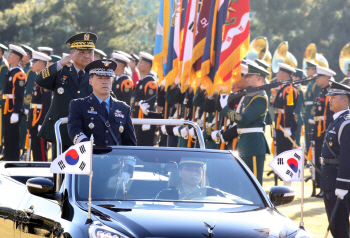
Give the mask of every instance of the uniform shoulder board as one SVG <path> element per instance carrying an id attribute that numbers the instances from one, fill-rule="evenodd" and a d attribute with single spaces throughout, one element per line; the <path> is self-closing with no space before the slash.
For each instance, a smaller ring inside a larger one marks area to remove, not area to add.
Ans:
<path id="1" fill-rule="evenodd" d="M 350 120 L 350 114 L 346 114 L 345 116 L 344 114 L 344 119 L 346 120 Z"/>

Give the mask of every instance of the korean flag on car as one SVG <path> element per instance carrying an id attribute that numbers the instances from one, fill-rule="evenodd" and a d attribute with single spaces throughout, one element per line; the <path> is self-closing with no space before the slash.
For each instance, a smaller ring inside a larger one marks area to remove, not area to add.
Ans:
<path id="1" fill-rule="evenodd" d="M 66 151 L 59 156 L 51 163 L 50 168 L 50 173 L 73 174 L 90 174 L 90 162 L 92 150 L 91 144 L 90 140 L 86 142 L 82 142 L 72 146 Z"/>
<path id="2" fill-rule="evenodd" d="M 302 149 L 295 149 L 293 150 L 289 150 L 281 153 L 274 158 L 269 164 L 269 165 L 280 178 L 285 182 L 297 181 L 301 181 L 302 179 L 303 168 L 302 163 L 303 156 L 302 155 Z"/>

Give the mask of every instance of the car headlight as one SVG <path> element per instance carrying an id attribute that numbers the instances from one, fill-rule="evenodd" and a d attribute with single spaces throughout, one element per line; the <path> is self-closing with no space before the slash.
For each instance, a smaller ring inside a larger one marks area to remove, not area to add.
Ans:
<path id="1" fill-rule="evenodd" d="M 104 225 L 100 222 L 98 221 L 94 221 L 89 227 L 89 238 L 129 238 L 129 237 L 109 227 Z"/>

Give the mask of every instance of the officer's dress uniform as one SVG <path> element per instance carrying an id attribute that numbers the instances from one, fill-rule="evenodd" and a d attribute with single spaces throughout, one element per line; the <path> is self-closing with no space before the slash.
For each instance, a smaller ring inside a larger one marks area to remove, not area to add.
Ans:
<path id="1" fill-rule="evenodd" d="M 52 158 L 57 157 L 56 148 L 56 141 L 54 129 L 54 126 L 58 119 L 69 116 L 68 115 L 69 104 L 72 99 L 87 97 L 93 92 L 91 85 L 89 83 L 89 74 L 77 68 L 73 64 L 70 66 L 61 66 L 60 62 L 58 62 L 53 64 L 38 74 L 36 82 L 40 87 L 52 91 L 52 101 L 51 106 L 44 120 L 42 127 L 39 132 L 39 136 L 52 143 Z M 97 36 L 92 33 L 80 33 L 67 40 L 71 48 L 82 49 L 89 49 L 93 50 L 95 44 L 97 40 Z M 73 144 L 68 134 L 67 125 L 61 125 L 60 130 L 62 141 L 62 151 L 66 150 Z M 83 48 L 80 47 L 84 44 Z"/>
<path id="2" fill-rule="evenodd" d="M 298 93 L 295 87 L 288 84 L 282 87 L 277 93 L 274 104 L 275 112 L 275 133 L 276 137 L 277 155 L 285 151 L 293 149 L 293 144 L 284 134 L 279 128 L 279 124 L 284 128 L 290 128 L 292 133 L 291 138 L 295 139 L 296 127 L 296 123 L 294 113 L 297 103 L 297 97 Z M 289 96 L 290 89 L 294 90 L 293 91 L 293 101 L 292 105 L 288 105 L 287 101 Z"/>
<path id="3" fill-rule="evenodd" d="M 237 124 L 237 131 L 239 135 L 237 140 L 236 149 L 242 159 L 252 171 L 262 185 L 262 177 L 265 158 L 265 154 L 270 153 L 263 129 L 265 125 L 265 119 L 268 106 L 268 100 L 265 91 L 258 91 L 260 92 L 253 93 L 244 97 L 241 107 L 241 112 L 238 113 L 227 106 L 219 113 Z"/>
<path id="4" fill-rule="evenodd" d="M 327 215 L 329 220 L 332 214 L 337 198 L 335 191 L 336 188 L 340 189 L 349 190 L 350 176 L 350 162 L 349 158 L 350 150 L 350 114 L 349 110 L 345 110 L 334 115 L 334 121 L 330 123 L 325 133 L 322 149 L 321 170 L 322 175 L 321 180 L 321 188 L 324 192 L 324 199 Z M 346 195 L 344 200 L 340 202 L 337 211 L 335 218 L 330 227 L 333 237 L 344 237 L 349 238 L 349 222 L 350 202 L 349 195 Z M 342 129 L 340 133 L 340 128 Z"/>
<path id="5" fill-rule="evenodd" d="M 108 121 L 117 139 L 118 143 L 115 142 L 105 123 L 103 121 L 98 114 L 104 115 L 103 109 L 105 110 L 101 104 L 102 100 L 98 98 L 93 93 L 89 96 L 81 99 L 76 99 L 71 101 L 69 109 L 68 126 L 68 132 L 70 137 L 74 144 L 84 141 L 89 141 L 92 133 L 94 137 L 94 143 L 97 145 L 129 145 L 136 146 L 136 141 L 130 113 L 130 107 L 123 102 L 117 100 L 111 97 L 105 101 L 109 100 L 106 107 L 108 112 L 108 116 L 106 120 Z"/>
<path id="6" fill-rule="evenodd" d="M 32 98 L 30 105 L 30 110 L 28 114 L 28 118 L 27 127 L 29 135 L 31 139 L 30 148 L 33 154 L 33 161 L 47 161 L 47 141 L 42 138 L 38 136 L 38 127 L 42 125 L 46 114 L 47 114 L 51 100 L 51 90 L 44 89 L 35 84 L 32 94 L 31 98 Z M 45 106 L 45 104 L 49 106 Z"/>
<path id="7" fill-rule="evenodd" d="M 305 105 L 303 114 L 305 129 L 305 140 L 306 148 L 309 148 L 310 146 L 312 135 L 316 133 L 313 129 L 314 125 L 309 123 L 309 119 L 312 119 L 314 111 L 312 110 L 316 98 L 319 94 L 321 90 L 321 88 L 317 85 L 315 81 L 312 81 L 307 84 L 306 92 L 305 90 L 304 105 Z"/>
<path id="8" fill-rule="evenodd" d="M 24 151 L 27 130 L 28 114 L 30 108 L 30 104 L 32 99 L 32 94 L 35 83 L 35 82 L 37 75 L 36 73 L 32 71 L 31 67 L 31 63 L 30 62 L 25 65 L 23 69 L 27 76 L 27 84 L 25 89 L 24 102 L 24 109 L 26 116 L 22 119 L 20 127 L 20 149 Z"/>
<path id="9" fill-rule="evenodd" d="M 326 130 L 330 124 L 333 120 L 333 113 L 330 109 L 329 102 L 329 96 L 326 96 L 331 86 L 327 85 L 326 87 L 321 89 L 321 91 L 315 100 L 313 109 L 315 117 L 313 117 L 314 123 L 315 121 L 314 128 L 313 139 L 315 143 L 314 145 L 315 157 L 315 164 L 317 168 L 322 167 L 318 158 L 321 156 L 321 152 Z M 320 177 L 319 173 L 316 173 L 316 187 L 320 189 Z"/>
<path id="10" fill-rule="evenodd" d="M 208 149 L 218 149 L 220 148 L 220 144 L 216 142 L 212 139 L 211 134 L 214 130 L 215 121 L 216 119 L 215 115 L 216 109 L 217 104 L 216 106 L 217 97 L 220 97 L 216 94 L 214 94 L 213 97 L 208 96 L 205 100 L 203 107 L 204 112 L 206 112 L 206 125 L 207 123 L 205 130 L 203 130 L 203 138 L 205 142 L 205 147 Z"/>
<path id="11" fill-rule="evenodd" d="M 24 108 L 23 104 L 24 100 L 24 95 L 25 87 L 27 82 L 26 75 L 20 66 L 16 66 L 11 68 L 6 75 L 3 88 L 3 99 L 5 99 L 4 107 L 4 111 L 2 116 L 4 137 L 4 145 L 5 147 L 4 160 L 13 161 L 18 161 L 20 156 L 19 133 L 21 119 L 24 114 Z M 11 123 L 10 119 L 13 113 L 17 113 L 19 120 L 15 123 Z"/>
<path id="12" fill-rule="evenodd" d="M 119 75 L 121 76 L 116 75 L 112 85 L 112 90 L 119 101 L 123 101 L 124 102 L 128 105 L 130 106 L 131 97 L 133 92 L 134 85 L 133 82 L 130 77 L 126 74 Z"/>
<path id="13" fill-rule="evenodd" d="M 141 100 L 146 100 L 155 95 L 158 90 L 158 86 L 155 78 L 153 74 L 148 74 L 138 82 L 135 91 L 135 110 L 132 118 L 143 118 L 144 116 L 142 111 L 140 108 L 139 104 Z M 151 126 L 150 130 L 143 131 L 141 125 L 135 125 L 135 130 L 137 141 L 137 146 L 153 146 L 154 135 L 156 127 L 155 126 Z M 155 101 L 149 103 L 150 106 L 149 111 L 155 111 Z"/>

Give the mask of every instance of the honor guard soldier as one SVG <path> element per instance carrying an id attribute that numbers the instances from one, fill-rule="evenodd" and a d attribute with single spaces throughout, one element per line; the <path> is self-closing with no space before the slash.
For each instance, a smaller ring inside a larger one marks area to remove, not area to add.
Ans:
<path id="1" fill-rule="evenodd" d="M 348 195 L 350 180 L 350 162 L 349 158 L 350 150 L 350 116 L 349 107 L 350 87 L 333 81 L 329 91 L 325 96 L 330 97 L 329 106 L 330 104 L 330 110 L 334 112 L 333 118 L 333 122 L 331 122 L 325 132 L 322 149 L 322 157 L 320 158 L 321 166 L 321 188 L 324 192 L 324 201 L 328 219 L 330 222 L 331 215 L 334 218 L 331 224 L 329 224 L 331 233 L 334 238 L 349 238 L 349 216 L 350 200 Z M 338 198 L 340 200 L 337 209 L 334 208 Z"/>
<path id="2" fill-rule="evenodd" d="M 314 124 L 310 124 L 310 122 L 313 123 L 312 119 L 311 119 L 314 115 L 311 114 L 315 111 L 312 110 L 314 103 L 315 99 L 319 93 L 321 89 L 316 83 L 314 79 L 307 84 L 307 88 L 306 88 L 304 101 L 305 109 L 303 115 L 304 116 L 305 130 L 305 140 L 306 148 L 309 149 L 311 144 L 311 138 L 313 137 L 312 134 L 316 132 L 313 131 Z M 306 61 L 306 69 L 307 77 L 315 79 L 317 71 L 316 72 L 317 63 Z"/>
<path id="3" fill-rule="evenodd" d="M 136 142 L 133 125 L 132 124 L 130 107 L 123 102 L 117 100 L 110 96 L 112 80 L 115 75 L 114 72 L 117 67 L 117 63 L 107 59 L 103 59 L 101 60 L 93 61 L 85 67 L 85 71 L 90 75 L 90 83 L 93 88 L 93 93 L 87 97 L 71 101 L 69 109 L 68 126 L 68 133 L 74 144 L 84 141 L 89 141 L 92 133 L 94 137 L 94 144 L 98 146 L 123 145 L 127 145 L 136 146 Z"/>
<path id="4" fill-rule="evenodd" d="M 138 83 L 135 90 L 135 102 L 134 113 L 133 118 L 143 118 L 144 115 L 140 107 L 140 100 L 146 100 L 157 94 L 158 90 L 158 85 L 156 80 L 154 76 L 151 72 L 154 57 L 150 54 L 145 52 L 140 52 L 140 58 L 139 69 L 143 76 L 145 75 Z M 153 143 L 155 131 L 155 126 L 147 125 L 136 125 L 135 129 L 137 141 L 138 146 L 153 146 Z M 155 111 L 155 101 L 149 103 L 149 111 Z"/>
<path id="5" fill-rule="evenodd" d="M 302 89 L 300 84 L 296 85 L 293 85 L 296 87 L 298 94 L 298 100 L 297 105 L 294 112 L 295 118 L 297 125 L 297 127 L 295 139 L 297 145 L 300 146 L 301 146 L 300 140 L 302 132 L 302 127 L 304 123 L 303 120 L 303 116 L 302 116 L 304 104 L 304 97 Z M 292 77 L 293 81 L 298 80 L 299 80 L 304 77 L 303 72 L 304 71 L 300 69 L 296 69 L 295 68 L 296 72 L 292 74 Z"/>
<path id="6" fill-rule="evenodd" d="M 51 90 L 53 96 L 51 106 L 44 120 L 42 127 L 39 132 L 39 136 L 52 143 L 53 159 L 57 157 L 56 148 L 56 141 L 54 129 L 54 125 L 58 119 L 68 116 L 68 110 L 70 101 L 73 99 L 85 97 L 92 93 L 92 88 L 89 82 L 89 74 L 84 71 L 86 65 L 93 61 L 94 50 L 97 37 L 94 33 L 79 33 L 69 38 L 65 43 L 71 48 L 71 54 L 65 57 L 61 60 L 53 64 L 41 72 L 37 77 L 36 81 L 39 86 L 45 89 Z M 62 125 L 60 128 L 63 147 L 63 151 L 67 150 L 73 143 L 69 137 L 66 125 Z M 70 60 L 74 61 L 71 66 L 67 66 Z"/>
<path id="7" fill-rule="evenodd" d="M 241 105 L 241 109 L 239 113 L 231 109 L 227 105 L 228 99 L 227 95 L 221 95 L 220 102 L 222 108 L 220 114 L 237 123 L 237 131 L 239 135 L 238 138 L 236 148 L 240 156 L 254 174 L 258 180 L 262 185 L 263 172 L 265 157 L 265 155 L 270 153 L 270 152 L 264 133 L 265 119 L 268 106 L 268 100 L 265 91 L 259 91 L 257 92 L 251 93 L 245 96 Z M 261 86 L 265 83 L 265 79 L 270 73 L 262 67 L 256 64 L 248 64 L 247 84 L 252 87 L 257 87 Z"/>
<path id="8" fill-rule="evenodd" d="M 101 59 L 105 59 L 107 56 L 103 51 L 95 48 L 94 51 L 94 61 L 97 60 Z"/>
<path id="9" fill-rule="evenodd" d="M 59 56 L 55 55 L 51 55 L 51 59 L 48 63 L 48 66 L 50 66 L 55 63 L 61 60 L 62 58 Z"/>
<path id="10" fill-rule="evenodd" d="M 33 161 L 47 161 L 47 141 L 37 135 L 40 130 L 47 112 L 50 106 L 51 102 L 51 90 L 40 88 L 35 82 L 32 86 L 33 89 L 31 97 L 30 110 L 28 116 L 27 128 L 28 132 L 26 144 L 30 144 L 30 150 L 33 154 Z M 33 51 L 32 54 L 32 70 L 37 74 L 46 68 L 48 63 L 52 58 L 46 54 L 41 52 Z M 30 138 L 30 143 L 28 142 Z"/>
<path id="11" fill-rule="evenodd" d="M 49 47 L 38 47 L 38 51 L 43 53 L 49 56 L 51 56 L 53 53 L 53 49 Z"/>
<path id="12" fill-rule="evenodd" d="M 3 107 L 2 92 L 5 78 L 7 73 L 9 69 L 9 65 L 8 62 L 4 56 L 6 50 L 7 51 L 8 49 L 9 48 L 2 44 L 0 44 L 0 115 L 2 115 L 3 111 Z M 0 121 L 0 145 L 1 149 L 0 153 L 2 154 L 3 138 L 2 121 Z M 0 118 L 1 120 L 1 116 Z"/>
<path id="13" fill-rule="evenodd" d="M 226 147 L 225 149 L 230 150 L 235 150 L 238 135 L 237 128 L 237 123 L 228 119 L 228 124 L 229 124 L 226 130 L 227 131 L 222 130 L 222 129 L 215 132 L 212 132 L 212 135 L 215 135 L 215 137 L 219 136 L 221 140 L 222 143 L 225 143 Z M 247 81 L 248 73 L 248 66 L 246 65 L 241 64 L 241 78 L 240 80 L 236 82 L 236 86 L 238 90 L 238 91 L 233 94 L 238 94 L 242 92 L 248 85 Z M 228 105 L 229 108 L 239 113 L 241 112 L 242 102 L 243 104 L 244 97 L 240 96 L 242 97 L 238 97 L 233 100 Z M 217 138 L 213 138 L 213 140 L 215 139 Z"/>
<path id="14" fill-rule="evenodd" d="M 9 44 L 10 51 L 8 56 L 8 60 L 10 67 L 10 69 L 6 75 L 3 88 L 4 110 L 2 117 L 3 124 L 4 140 L 5 151 L 4 156 L 4 160 L 11 161 L 18 161 L 20 157 L 19 132 L 21 119 L 24 114 L 24 107 L 23 105 L 25 88 L 27 81 L 26 75 L 22 69 L 19 65 L 22 58 L 27 55 L 25 51 L 20 47 L 15 45 Z"/>
<path id="15" fill-rule="evenodd" d="M 34 86 L 37 74 L 32 69 L 32 65 L 30 61 L 32 57 L 32 53 L 34 50 L 30 47 L 26 45 L 22 44 L 21 45 L 22 49 L 28 54 L 22 58 L 22 65 L 23 69 L 26 74 L 27 78 L 27 84 L 25 88 L 24 103 L 24 111 L 26 116 L 22 118 L 20 128 L 20 148 L 22 151 L 22 156 L 24 153 L 25 149 L 25 145 L 27 130 L 27 123 L 29 110 L 32 97 L 33 86 Z"/>
<path id="16" fill-rule="evenodd" d="M 346 76 L 340 83 L 347 85 L 350 85 L 350 62 L 348 65 L 347 71 L 347 75 Z"/>
<path id="17" fill-rule="evenodd" d="M 133 58 L 132 56 L 125 52 L 117 50 L 115 50 L 112 52 L 123 55 L 129 59 L 129 61 Z M 131 77 L 132 77 L 132 71 L 130 67 L 129 66 L 128 64 L 126 68 L 125 66 L 125 73 Z M 112 56 L 113 58 L 113 53 Z"/>
<path id="18" fill-rule="evenodd" d="M 131 80 L 130 76 L 124 73 L 127 66 L 130 61 L 127 57 L 121 54 L 116 53 L 112 53 L 113 57 L 113 60 L 117 62 L 116 76 L 113 82 L 112 86 L 112 90 L 116 96 L 117 99 L 124 102 L 128 105 L 130 106 L 130 102 L 134 87 L 133 81 Z"/>
<path id="19" fill-rule="evenodd" d="M 140 79 L 141 78 L 139 69 L 137 68 L 139 63 L 140 59 L 136 54 L 132 53 L 130 54 L 132 57 L 132 58 L 129 63 L 129 67 L 131 68 L 132 74 L 132 79 L 135 86 Z"/>
<path id="20" fill-rule="evenodd" d="M 287 83 L 281 87 L 277 93 L 274 103 L 275 113 L 275 133 L 276 139 L 277 155 L 285 151 L 293 149 L 293 143 L 286 137 L 289 136 L 293 139 L 295 138 L 296 128 L 296 123 L 294 113 L 297 103 L 297 99 L 298 93 L 291 83 Z M 292 67 L 286 64 L 282 63 L 278 63 L 279 70 L 276 76 L 278 81 L 282 82 L 290 79 L 292 74 L 296 72 Z M 284 131 L 284 132 L 280 129 L 280 125 Z"/>
<path id="21" fill-rule="evenodd" d="M 131 119 L 131 112 L 130 107 L 123 102 L 117 100 L 110 96 L 112 81 L 115 75 L 114 72 L 117 67 L 117 63 L 111 60 L 104 59 L 91 62 L 85 67 L 85 71 L 90 75 L 89 81 L 93 89 L 93 93 L 88 97 L 72 100 L 69 106 L 68 127 L 68 132 L 70 137 L 74 144 L 85 141 L 89 141 L 92 134 L 94 138 L 94 144 L 98 146 L 124 145 L 127 146 L 136 146 L 136 140 Z M 134 172 L 135 160 L 133 157 L 126 157 L 123 161 L 123 167 L 122 172 L 118 180 L 117 185 L 123 184 L 125 185 Z"/>
<path id="22" fill-rule="evenodd" d="M 333 120 L 333 113 L 330 109 L 329 100 L 330 96 L 326 96 L 330 88 L 330 78 L 337 74 L 333 71 L 325 67 L 317 66 L 317 74 L 316 83 L 321 89 L 320 93 L 316 97 L 313 108 L 314 115 L 313 119 L 311 119 L 314 124 L 314 132 L 313 136 L 315 156 L 315 163 L 316 167 L 320 169 L 321 165 L 318 159 L 321 155 L 321 153 L 325 132 L 329 125 Z M 316 188 L 320 188 L 320 175 L 316 172 L 316 178 L 315 182 Z M 321 190 L 320 193 L 316 195 L 316 197 L 323 198 L 323 193 Z"/>

